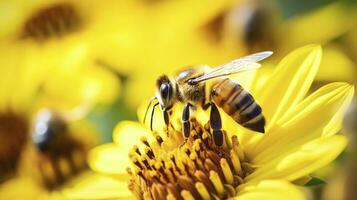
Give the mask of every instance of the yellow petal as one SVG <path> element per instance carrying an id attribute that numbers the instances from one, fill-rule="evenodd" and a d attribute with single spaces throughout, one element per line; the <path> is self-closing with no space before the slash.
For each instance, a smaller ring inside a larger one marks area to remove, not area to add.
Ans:
<path id="1" fill-rule="evenodd" d="M 238 196 L 233 199 L 238 200 L 286 200 L 288 196 L 288 200 L 301 200 L 305 199 L 301 192 L 293 185 L 289 183 L 284 181 L 274 180 L 264 180 L 262 181 L 252 185 L 243 185 L 239 191 Z"/>
<path id="2" fill-rule="evenodd" d="M 261 88 L 264 88 L 272 74 L 274 73 L 275 65 L 274 65 L 271 63 L 266 63 L 268 64 L 264 64 L 261 68 L 258 69 L 256 75 L 254 76 L 259 78 L 255 78 L 252 83 L 250 89 L 254 95 L 255 96 L 259 96 L 257 92 L 257 94 L 254 93 L 257 91 Z"/>
<path id="3" fill-rule="evenodd" d="M 0 189 L 1 199 L 38 199 L 41 195 L 41 194 L 45 192 L 41 186 L 37 184 L 36 183 L 32 178 L 22 176 L 24 177 L 18 177 L 10 179 L 5 182 L 1 183 Z M 21 188 L 21 192 L 19 192 L 19 188 Z"/>
<path id="4" fill-rule="evenodd" d="M 312 42 L 325 43 L 341 35 L 349 30 L 354 27 L 355 19 L 353 8 L 349 10 L 342 2 L 336 2 L 322 8 L 292 19 L 287 21 L 284 25 L 281 26 L 281 31 L 284 35 L 283 39 L 282 44 L 285 44 L 285 49 L 297 48 L 297 46 L 307 44 Z"/>
<path id="5" fill-rule="evenodd" d="M 335 45 L 327 45 L 324 49 L 324 55 L 321 61 L 321 65 L 315 80 L 322 81 L 353 81 L 356 77 L 356 72 L 357 74 L 356 68 L 353 62 L 343 51 L 342 47 Z"/>
<path id="6" fill-rule="evenodd" d="M 149 141 L 153 141 L 154 139 L 150 130 L 151 129 L 148 129 L 143 125 L 137 122 L 129 121 L 122 121 L 115 127 L 113 135 L 113 139 L 114 143 L 118 145 L 123 151 L 129 152 L 132 148 L 134 145 L 138 145 L 139 144 L 142 137 L 146 137 Z"/>
<path id="7" fill-rule="evenodd" d="M 104 174 L 116 176 L 119 179 L 124 180 L 122 181 L 128 180 L 128 176 L 126 168 L 130 166 L 130 161 L 128 157 L 128 153 L 116 145 L 114 144 L 105 144 L 100 146 L 96 147 L 89 152 L 88 157 L 88 162 L 91 169 L 97 172 Z"/>
<path id="8" fill-rule="evenodd" d="M 151 97 L 155 95 L 155 87 L 156 79 L 158 78 L 158 74 L 161 74 L 161 72 L 155 72 L 144 72 L 142 75 L 141 73 L 137 73 L 130 78 L 126 83 L 126 88 L 124 92 L 125 92 L 125 103 L 133 108 L 139 107 L 142 106 L 143 111 L 142 115 L 138 115 L 141 122 L 145 111 L 144 109 L 148 102 L 149 98 L 146 100 L 147 97 Z M 136 92 L 139 91 L 141 92 Z"/>
<path id="9" fill-rule="evenodd" d="M 347 141 L 346 137 L 338 135 L 328 137 L 320 138 L 308 143 L 301 146 L 295 149 L 285 149 L 278 146 L 281 150 L 281 155 L 280 155 L 261 166 L 257 166 L 257 169 L 244 180 L 248 182 L 262 180 L 265 179 L 282 179 L 286 180 L 291 181 L 295 180 L 307 175 L 316 170 L 324 166 L 334 160 L 343 150 L 347 146 Z"/>
<path id="10" fill-rule="evenodd" d="M 83 78 L 86 82 L 83 81 L 86 86 L 87 87 L 85 91 L 87 95 L 88 96 L 89 96 L 90 90 L 96 90 L 97 92 L 93 95 L 92 96 L 93 101 L 100 103 L 103 103 L 108 104 L 113 102 L 117 96 L 119 92 L 120 88 L 120 83 L 117 78 L 116 75 L 107 70 L 97 67 L 87 68 L 90 68 L 88 69 L 81 74 L 83 75 L 81 76 L 86 75 L 86 79 Z"/>
<path id="11" fill-rule="evenodd" d="M 111 178 L 105 176 L 97 175 L 99 174 L 88 173 L 72 181 L 72 183 L 68 184 L 63 191 L 64 195 L 69 199 L 115 199 L 135 199 L 131 194 L 131 193 L 128 189 L 127 182 L 121 182 Z"/>
<path id="12" fill-rule="evenodd" d="M 280 62 L 275 71 L 267 81 L 267 85 L 255 94 L 258 94 L 257 98 L 263 108 L 263 112 L 267 119 L 267 130 L 273 124 L 290 108 L 303 99 L 309 89 L 318 69 L 322 52 L 321 47 L 316 45 L 309 45 L 293 51 Z"/>
<path id="13" fill-rule="evenodd" d="M 98 103 L 111 104 L 117 96 L 119 91 L 119 82 L 113 73 L 94 66 L 86 66 L 86 68 L 59 70 L 57 72 L 52 78 L 44 83 L 44 90 L 45 94 L 42 104 L 62 110 L 85 105 L 93 105 Z"/>
<path id="14" fill-rule="evenodd" d="M 280 119 L 274 127 L 258 142 L 250 147 L 248 151 L 253 160 L 254 163 L 261 164 L 281 154 L 282 148 L 287 149 L 296 147 L 321 136 L 326 136 L 336 134 L 340 129 L 342 124 L 343 116 L 352 99 L 354 92 L 353 86 L 345 83 L 331 83 L 321 88 L 311 95 Z M 278 145 L 280 149 L 276 148 Z"/>
<path id="15" fill-rule="evenodd" d="M 190 28 L 196 28 L 205 25 L 203 24 L 218 15 L 226 9 L 231 5 L 233 1 L 229 0 L 215 1 L 210 0 L 198 1 L 189 1 L 185 0 L 183 1 L 166 1 L 162 3 L 156 12 L 158 13 L 158 19 L 162 24 L 167 26 L 168 30 L 180 30 L 184 29 L 186 30 Z M 206 5 L 204 9 L 202 9 L 202 5 Z M 171 23 L 174 21 L 176 23 Z"/>
<path id="16" fill-rule="evenodd" d="M 7 107 L 8 110 L 10 106 L 15 112 L 21 111 L 21 112 L 30 110 L 31 107 L 41 85 L 43 78 L 48 76 L 46 73 L 46 66 L 33 66 L 28 63 L 28 54 L 32 53 L 27 49 L 22 49 L 14 48 L 18 45 L 12 45 L 9 48 L 9 44 L 4 45 L 0 43 L 0 51 L 3 53 L 0 57 L 1 75 L 0 79 L 1 79 L 0 83 L 1 87 L 0 92 L 0 101 L 1 107 Z M 18 54 L 25 54 L 20 60 Z"/>

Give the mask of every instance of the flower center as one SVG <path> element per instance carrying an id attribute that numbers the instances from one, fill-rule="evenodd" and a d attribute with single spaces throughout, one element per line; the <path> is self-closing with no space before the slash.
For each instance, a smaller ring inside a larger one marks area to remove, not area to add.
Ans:
<path id="1" fill-rule="evenodd" d="M 21 35 L 21 38 L 30 38 L 34 39 L 38 41 L 42 41 L 55 36 L 60 37 L 68 33 L 76 31 L 82 24 L 82 21 L 77 11 L 73 5 L 65 2 L 53 5 L 49 7 L 43 8 L 34 13 L 34 14 L 25 21 Z"/>
<path id="2" fill-rule="evenodd" d="M 247 161 L 235 135 L 229 140 L 225 132 L 225 143 L 221 148 L 214 145 L 208 122 L 204 127 L 195 119 L 191 119 L 192 127 L 191 135 L 188 141 L 183 144 L 184 139 L 181 132 L 169 127 L 168 136 L 165 140 L 155 132 L 156 141 L 149 143 L 145 138 L 141 139 L 145 146 L 144 150 L 140 151 L 135 145 L 129 155 L 133 165 L 133 169 L 128 169 L 128 172 L 131 177 L 129 184 L 129 188 L 138 199 L 225 199 L 235 196 L 238 187 L 243 181 L 244 177 L 251 173 L 253 169 Z"/>
<path id="3" fill-rule="evenodd" d="M 17 168 L 18 162 L 22 152 L 23 147 L 24 148 L 28 134 L 28 126 L 27 121 L 23 118 L 11 112 L 4 113 L 0 113 L 0 182 L 1 182 L 9 178 L 13 175 Z"/>

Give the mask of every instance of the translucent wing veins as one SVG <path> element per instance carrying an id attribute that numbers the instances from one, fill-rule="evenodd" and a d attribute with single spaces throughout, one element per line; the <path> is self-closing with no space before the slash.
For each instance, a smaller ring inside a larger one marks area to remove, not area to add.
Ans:
<path id="1" fill-rule="evenodd" d="M 264 52 L 260 52 L 243 57 L 232 61 L 228 63 L 224 64 L 212 69 L 212 70 L 207 73 L 203 75 L 189 80 L 190 83 L 195 84 L 195 83 L 214 78 L 228 75 L 233 74 L 240 72 L 256 69 L 260 67 L 261 65 L 257 62 L 265 59 L 273 54 L 273 52 L 269 51 L 262 51 Z"/>

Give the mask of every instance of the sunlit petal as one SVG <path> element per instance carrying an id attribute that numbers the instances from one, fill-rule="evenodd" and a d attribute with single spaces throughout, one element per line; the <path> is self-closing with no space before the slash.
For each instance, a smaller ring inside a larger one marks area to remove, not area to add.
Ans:
<path id="1" fill-rule="evenodd" d="M 280 62 L 275 71 L 267 81 L 267 85 L 256 92 L 259 101 L 262 107 L 268 123 L 267 128 L 268 129 L 290 108 L 294 106 L 304 98 L 314 78 L 319 66 L 322 52 L 321 47 L 316 45 L 310 45 L 298 49 L 294 51 L 287 56 Z"/>
<path id="2" fill-rule="evenodd" d="M 114 144 L 105 144 L 92 149 L 89 153 L 88 158 L 88 162 L 92 170 L 105 174 L 110 175 L 116 176 L 118 178 L 123 180 L 127 180 L 128 175 L 127 174 L 126 167 L 129 166 L 130 162 L 128 156 L 128 152 L 127 152 L 121 148 Z"/>
<path id="3" fill-rule="evenodd" d="M 323 54 L 324 54 L 321 61 L 321 66 L 317 74 L 316 79 L 318 81 L 322 81 L 320 82 L 327 81 L 353 81 L 355 78 L 356 71 L 355 66 L 353 62 L 343 50 L 341 46 L 333 45 L 326 45 L 328 46 L 324 47 Z"/>
<path id="4" fill-rule="evenodd" d="M 250 182 L 259 180 L 268 179 L 282 179 L 292 181 L 300 178 L 324 166 L 336 158 L 343 150 L 347 144 L 347 139 L 343 136 L 336 135 L 334 136 L 328 137 L 314 140 L 297 148 L 293 149 L 289 149 L 282 153 L 281 151 L 281 155 L 271 159 L 271 160 L 263 165 L 257 167 L 257 168 L 252 174 L 248 176 L 245 180 Z"/>
<path id="5" fill-rule="evenodd" d="M 236 200 L 262 200 L 266 199 L 266 200 L 270 199 L 279 200 L 286 200 L 288 196 L 290 200 L 301 200 L 305 199 L 300 191 L 293 185 L 287 182 L 276 180 L 265 180 L 252 185 L 243 185 L 237 197 L 233 198 Z"/>
<path id="6" fill-rule="evenodd" d="M 158 7 L 159 11 L 155 11 L 159 14 L 158 17 L 163 24 L 174 30 L 179 30 L 192 28 L 196 28 L 214 17 L 218 15 L 226 9 L 231 5 L 232 5 L 233 1 L 229 0 L 215 1 L 207 0 L 198 2 L 194 2 L 185 0 L 180 2 L 172 1 L 167 1 L 163 3 Z M 202 5 L 206 5 L 203 10 Z M 175 21 L 175 23 L 171 22 Z"/>
<path id="7" fill-rule="evenodd" d="M 354 91 L 354 88 L 348 84 L 344 83 L 333 83 L 323 87 L 308 97 L 278 121 L 274 128 L 261 140 L 250 149 L 249 154 L 254 157 L 254 162 L 259 163 L 263 163 L 272 158 L 280 154 L 282 150 L 275 147 L 286 147 L 286 149 L 293 148 L 306 142 L 322 136 L 332 135 L 336 133 L 341 127 L 343 116 L 352 99 Z"/>
<path id="8" fill-rule="evenodd" d="M 121 182 L 109 177 L 89 173 L 78 178 L 73 181 L 73 187 L 70 183 L 63 192 L 66 197 L 70 199 L 126 199 L 134 199 L 129 190 L 126 182 Z"/>
<path id="9" fill-rule="evenodd" d="M 150 133 L 151 133 L 149 129 L 145 128 L 145 126 L 137 122 L 129 121 L 122 121 L 115 127 L 113 135 L 113 139 L 114 143 L 118 145 L 120 148 L 129 153 L 129 151 L 133 146 L 133 145 L 138 143 L 142 137 L 146 137 L 150 140 L 149 141 L 153 139 Z"/>
<path id="10" fill-rule="evenodd" d="M 322 43 L 323 44 L 341 35 L 351 29 L 354 25 L 354 17 L 350 15 L 353 11 L 353 5 L 349 9 L 341 2 L 337 2 L 328 5 L 312 12 L 302 15 L 298 16 L 287 21 L 280 27 L 286 41 L 282 42 L 285 46 L 286 49 L 296 48 L 300 45 L 302 45 L 314 42 Z"/>

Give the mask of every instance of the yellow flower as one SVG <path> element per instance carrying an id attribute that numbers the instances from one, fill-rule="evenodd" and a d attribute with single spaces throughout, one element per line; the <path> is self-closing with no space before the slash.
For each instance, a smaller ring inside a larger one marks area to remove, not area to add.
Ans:
<path id="1" fill-rule="evenodd" d="M 271 3 L 261 2 L 257 3 L 253 1 L 240 1 L 227 12 L 221 14 L 225 17 L 221 21 L 222 32 L 221 41 L 224 45 L 234 46 L 244 52 L 254 52 L 269 49 L 277 53 L 275 59 L 279 58 L 296 47 L 312 43 L 316 43 L 323 44 L 325 51 L 328 55 L 323 57 L 320 70 L 315 78 L 319 81 L 350 81 L 356 78 L 352 75 L 356 74 L 355 65 L 343 50 L 343 46 L 335 40 L 347 34 L 353 35 L 353 30 L 356 26 L 354 22 L 356 6 L 343 2 L 336 2 L 326 5 L 289 17 L 281 17 L 283 10 L 278 10 L 276 5 Z M 352 44 L 352 42 L 347 42 L 344 46 Z M 337 62 L 340 67 L 335 67 Z"/>
<path id="2" fill-rule="evenodd" d="M 173 126 L 167 130 L 151 132 L 143 124 L 128 121 L 120 122 L 114 131 L 113 139 L 114 143 L 100 146 L 92 150 L 89 156 L 89 164 L 94 171 L 110 176 L 109 181 L 117 180 L 117 188 L 109 187 L 100 187 L 90 180 L 84 184 L 74 186 L 66 191 L 66 195 L 71 198 L 85 198 L 93 196 L 107 198 L 114 196 L 118 198 L 168 198 L 173 199 L 177 198 L 192 199 L 199 197 L 205 199 L 214 197 L 218 198 L 251 199 L 286 199 L 286 195 L 293 199 L 303 199 L 300 193 L 288 182 L 298 182 L 314 171 L 334 160 L 346 146 L 348 140 L 343 136 L 335 134 L 340 130 L 344 112 L 352 99 L 355 87 L 345 83 L 332 83 L 327 85 L 305 98 L 319 67 L 322 54 L 321 46 L 310 45 L 295 50 L 283 59 L 272 74 L 266 80 L 264 84 L 259 84 L 259 72 L 248 88 L 260 104 L 267 120 L 266 131 L 264 135 L 249 131 L 241 127 L 221 111 L 225 134 L 225 141 L 222 149 L 215 146 L 211 138 L 211 131 L 206 123 L 208 116 L 203 112 L 198 112 L 195 118 L 191 120 L 193 129 L 189 141 L 182 146 L 183 142 L 179 119 L 174 116 L 172 120 Z M 161 130 L 164 124 L 160 117 L 155 117 L 155 130 Z M 133 195 L 131 197 L 121 182 L 129 180 L 129 188 Z M 180 115 L 181 111 L 175 109 L 174 115 Z M 126 169 L 131 164 L 132 168 Z M 129 152 L 129 158 L 125 157 Z"/>
<path id="3" fill-rule="evenodd" d="M 356 73 L 356 63 L 351 60 L 352 58 L 345 49 L 348 44 L 336 42 L 336 39 L 345 37 L 343 35 L 351 34 L 356 25 L 353 19 L 356 18 L 356 6 L 341 2 L 335 2 L 314 10 L 305 14 L 286 20 L 279 28 L 279 39 L 280 46 L 279 48 L 282 53 L 286 52 L 293 48 L 310 43 L 318 43 L 323 44 L 325 55 L 322 60 L 320 69 L 315 78 L 319 81 L 353 81 L 357 78 L 353 75 Z M 335 67 L 338 63 L 338 69 Z"/>
<path id="4" fill-rule="evenodd" d="M 149 96 L 152 92 L 157 75 L 166 72 L 173 72 L 185 66 L 201 64 L 203 60 L 206 64 L 217 65 L 225 61 L 235 58 L 237 54 L 237 48 L 221 48 L 220 44 L 214 42 L 209 34 L 202 33 L 210 25 L 210 21 L 218 14 L 232 5 L 233 0 L 213 1 L 209 0 L 199 1 L 193 1 L 186 0 L 182 1 L 161 1 L 149 6 L 146 1 L 141 1 L 125 4 L 126 10 L 122 12 L 120 18 L 129 20 L 119 20 L 113 28 L 107 33 L 107 37 L 101 39 L 97 44 L 95 53 L 99 58 L 102 63 L 115 69 L 121 74 L 128 77 L 124 94 L 126 102 L 134 108 L 141 103 L 142 99 Z M 103 48 L 103 46 L 109 46 L 112 48 Z M 206 6 L 202 10 L 202 5 Z"/>
<path id="5" fill-rule="evenodd" d="M 40 62 L 34 63 L 30 62 L 33 57 L 33 51 L 26 49 L 16 47 L 1 45 L 0 68 L 1 72 L 0 77 L 0 167 L 0 177 L 1 187 L 6 187 L 3 182 L 26 170 L 22 169 L 23 163 L 39 156 L 34 149 L 33 141 L 30 139 L 32 131 L 32 120 L 39 110 L 44 108 L 48 108 L 58 113 L 72 126 L 76 126 L 77 121 L 83 119 L 92 107 L 100 103 L 111 103 L 115 98 L 118 92 L 118 85 L 116 77 L 101 68 L 81 65 L 82 59 L 78 59 L 84 51 L 78 49 L 67 52 L 65 57 L 62 61 L 66 64 L 61 68 L 57 68 Z M 88 122 L 81 122 L 81 125 L 72 132 L 77 133 L 79 129 L 79 132 L 85 135 L 80 139 L 75 139 L 81 143 L 92 143 L 85 148 L 87 149 L 94 145 L 92 137 L 95 135 L 94 131 L 89 131 L 84 124 Z M 30 169 L 39 170 L 39 167 L 33 167 L 30 163 Z M 76 136 L 71 133 L 70 140 Z M 26 154 L 32 152 L 31 156 Z M 81 157 L 86 157 L 84 153 Z"/>
<path id="6" fill-rule="evenodd" d="M 307 11 L 284 18 L 283 15 L 284 10 L 279 10 L 277 5 L 273 3 L 244 1 L 239 1 L 233 6 L 222 14 L 224 18 L 220 21 L 222 30 L 221 39 L 220 41 L 226 45 L 234 45 L 241 47 L 241 51 L 260 51 L 268 49 L 276 50 L 278 54 L 284 55 L 288 51 L 299 46 L 311 43 L 320 43 L 324 45 L 341 36 L 351 31 L 355 26 L 354 20 L 356 7 L 344 2 L 336 2 L 329 4 Z"/>
<path id="7" fill-rule="evenodd" d="M 84 137 L 80 139 L 76 138 L 76 134 L 69 134 L 61 142 L 68 143 L 74 140 L 87 148 L 94 145 L 91 139 L 95 133 L 86 131 L 86 126 L 82 124 L 73 131 L 72 126 L 85 116 L 98 103 L 111 103 L 116 97 L 118 93 L 118 81 L 115 75 L 103 68 L 95 65 L 90 49 L 90 39 L 95 35 L 92 30 L 96 27 L 91 24 L 87 14 L 90 8 L 88 3 L 71 1 L 19 1 L 8 2 L 0 1 L 0 49 L 1 53 L 0 60 L 0 182 L 6 181 L 15 176 L 15 179 L 24 177 L 28 179 L 30 174 L 35 174 L 41 171 L 39 166 L 49 160 L 58 160 L 39 151 L 30 139 L 32 126 L 32 118 L 41 108 L 50 108 L 69 121 L 73 133 L 85 131 Z M 26 174 L 22 175 L 26 170 L 24 163 L 32 161 L 39 164 L 33 167 L 32 163 L 27 166 L 35 170 Z M 1 187 L 7 187 L 7 181 Z M 85 145 L 88 141 L 92 145 Z M 85 157 L 85 152 L 80 156 Z M 67 145 L 69 151 L 71 145 Z M 46 168 L 51 170 L 51 166 Z"/>
<path id="8" fill-rule="evenodd" d="M 279 15 L 279 10 L 266 2 L 238 1 L 227 0 L 223 1 L 160 1 L 150 4 L 146 1 L 140 1 L 125 4 L 125 11 L 121 11 L 121 7 L 112 6 L 109 10 L 116 9 L 121 13 L 118 17 L 121 19 L 130 18 L 130 23 L 126 20 L 118 20 L 108 34 L 96 43 L 95 53 L 103 64 L 115 69 L 120 73 L 128 77 L 124 93 L 126 103 L 134 107 L 138 106 L 142 99 L 148 97 L 152 94 L 155 80 L 158 74 L 174 72 L 183 67 L 204 63 L 214 66 L 253 51 L 259 51 L 269 49 L 279 53 L 275 60 L 280 60 L 282 56 L 296 47 L 312 43 L 323 43 L 326 50 L 334 55 L 324 57 L 317 79 L 333 81 L 348 81 L 355 72 L 350 60 L 344 53 L 334 46 L 328 45 L 334 40 L 352 29 L 355 17 L 350 10 L 343 3 L 337 2 L 288 19 L 283 19 Z M 341 61 L 339 69 L 330 64 Z M 341 68 L 346 69 L 350 73 L 344 72 Z M 205 9 L 200 8 L 204 3 Z M 138 95 L 137 91 L 141 91 Z"/>
<path id="9" fill-rule="evenodd" d="M 113 100 L 117 93 L 118 87 L 118 81 L 116 77 L 106 69 L 98 65 L 95 60 L 97 59 L 92 50 L 97 37 L 104 32 L 99 32 L 104 28 L 107 30 L 111 28 L 110 21 L 102 17 L 106 8 L 102 6 L 103 4 L 96 1 L 87 2 L 85 1 L 73 1 L 61 0 L 45 1 L 41 0 L 33 1 L 28 1 L 18 0 L 9 2 L 4 1 L 0 2 L 0 20 L 1 24 L 0 35 L 0 46 L 5 55 L 1 55 L 0 60 L 8 60 L 14 66 L 19 66 L 23 67 L 19 71 L 30 69 L 34 73 L 29 75 L 46 82 L 42 88 L 49 95 L 55 98 L 62 100 L 61 106 L 58 101 L 55 103 L 63 108 L 74 107 L 84 101 L 90 101 L 107 103 Z M 100 90 L 99 87 L 107 86 L 107 90 Z M 65 95 L 63 91 L 71 91 L 71 94 Z M 78 74 L 83 75 L 78 79 Z M 51 74 L 51 79 L 47 78 Z M 102 94 L 97 94 L 99 90 Z M 68 103 L 63 106 L 63 102 Z"/>
<path id="10" fill-rule="evenodd" d="M 142 74 L 148 75 L 144 78 L 154 81 L 156 74 L 163 72 L 169 65 L 173 72 L 175 68 L 199 63 L 205 58 L 212 58 L 205 61 L 212 64 L 218 64 L 233 57 L 231 53 L 227 50 L 223 52 L 208 42 L 206 37 L 202 37 L 194 31 L 216 14 L 231 4 L 231 0 L 215 2 L 211 1 L 194 2 L 185 0 L 180 2 L 170 1 L 163 1 L 153 5 L 140 1 L 111 1 L 104 4 L 100 1 L 73 1 L 61 0 L 45 1 L 41 0 L 31 1 L 16 0 L 9 2 L 0 2 L 0 44 L 6 47 L 10 46 L 18 50 L 19 59 L 26 57 L 26 65 L 38 66 L 43 65 L 50 68 L 74 68 L 72 59 L 78 60 L 77 65 L 98 67 L 98 65 L 115 69 L 123 75 L 136 74 L 128 79 L 129 85 L 125 96 L 129 105 L 138 105 L 142 99 L 135 96 L 131 91 L 147 86 L 142 81 Z M 149 91 L 145 88 L 142 93 L 148 95 Z M 206 4 L 205 9 L 201 9 L 202 4 Z M 51 91 L 57 91 L 52 86 Z M 176 62 L 176 66 L 170 65 Z"/>

